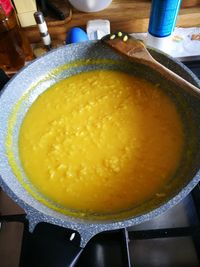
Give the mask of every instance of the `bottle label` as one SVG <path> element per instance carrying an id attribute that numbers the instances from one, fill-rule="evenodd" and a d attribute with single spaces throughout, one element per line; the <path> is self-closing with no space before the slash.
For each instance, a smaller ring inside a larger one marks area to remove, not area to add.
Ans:
<path id="1" fill-rule="evenodd" d="M 0 0 L 0 5 L 2 8 L 6 16 L 8 16 L 12 10 L 12 8 L 13 10 L 12 5 L 10 0 Z"/>

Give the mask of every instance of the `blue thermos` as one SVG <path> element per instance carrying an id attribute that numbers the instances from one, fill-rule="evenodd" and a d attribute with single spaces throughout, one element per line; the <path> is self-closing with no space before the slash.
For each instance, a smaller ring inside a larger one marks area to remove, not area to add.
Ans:
<path id="1" fill-rule="evenodd" d="M 148 29 L 147 42 L 148 45 L 156 47 L 159 49 L 164 50 L 166 49 L 166 53 L 169 47 L 169 43 L 170 37 L 175 27 L 178 14 L 180 8 L 181 0 L 152 0 L 152 4 L 151 8 L 149 25 Z"/>

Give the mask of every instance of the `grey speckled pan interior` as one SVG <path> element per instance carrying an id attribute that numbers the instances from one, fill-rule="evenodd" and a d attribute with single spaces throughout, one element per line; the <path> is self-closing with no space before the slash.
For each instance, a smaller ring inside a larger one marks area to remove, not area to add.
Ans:
<path id="1" fill-rule="evenodd" d="M 37 223 L 44 221 L 73 229 L 79 232 L 81 236 L 81 246 L 85 246 L 92 236 L 102 231 L 131 226 L 152 218 L 160 214 L 179 202 L 189 193 L 198 182 L 200 178 L 199 170 L 200 166 L 200 100 L 165 80 L 153 71 L 146 67 L 139 64 L 129 62 L 99 42 L 86 42 L 66 46 L 50 52 L 46 55 L 36 60 L 24 68 L 5 86 L 0 98 L 0 184 L 9 196 L 21 206 L 25 210 L 30 221 L 30 229 L 33 230 Z M 36 98 L 40 94 L 50 86 L 62 79 L 80 72 L 99 68 L 120 70 L 143 77 L 153 82 L 161 84 L 161 87 L 170 95 L 180 111 L 184 122 L 187 138 L 186 146 L 181 165 L 172 181 L 163 190 L 168 196 L 160 200 L 153 199 L 143 205 L 135 208 L 123 220 L 119 220 L 115 214 L 111 215 L 108 220 L 98 220 L 98 214 L 93 221 L 86 218 L 78 219 L 72 216 L 67 216 L 62 213 L 55 210 L 47 206 L 34 198 L 29 192 L 32 189 L 39 198 L 44 198 L 30 183 L 24 173 L 19 159 L 18 150 L 18 135 L 21 123 L 27 110 Z M 150 51 L 153 57 L 175 72 L 199 87 L 200 82 L 186 67 L 165 55 L 150 49 Z M 7 153 L 10 153 L 13 157 L 12 159 L 17 167 L 17 171 L 13 170 L 8 159 Z M 83 60 L 82 63 L 63 66 L 77 60 Z M 20 183 L 16 177 L 16 172 L 18 173 L 26 188 Z"/>

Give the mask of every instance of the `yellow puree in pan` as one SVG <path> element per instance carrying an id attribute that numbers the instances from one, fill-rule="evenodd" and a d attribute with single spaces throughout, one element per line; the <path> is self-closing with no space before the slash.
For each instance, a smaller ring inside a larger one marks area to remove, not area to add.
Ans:
<path id="1" fill-rule="evenodd" d="M 162 191 L 162 187 L 168 180 L 172 178 L 180 162 L 184 140 L 183 126 L 178 112 L 175 105 L 161 89 L 142 79 L 118 71 L 98 70 L 79 74 L 61 81 L 56 84 L 39 96 L 29 110 L 22 124 L 19 139 L 19 148 L 21 160 L 26 174 L 39 191 L 55 202 L 67 208 L 92 212 L 103 213 L 115 212 L 128 209 L 133 206 L 143 202 Z"/>

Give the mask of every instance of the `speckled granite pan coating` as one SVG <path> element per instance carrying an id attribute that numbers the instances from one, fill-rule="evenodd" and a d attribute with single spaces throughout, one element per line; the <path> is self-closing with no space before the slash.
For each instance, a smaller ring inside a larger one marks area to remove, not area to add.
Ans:
<path id="1" fill-rule="evenodd" d="M 81 246 L 85 246 L 92 236 L 102 231 L 121 228 L 135 225 L 159 215 L 182 200 L 194 187 L 200 179 L 200 172 L 198 171 L 200 166 L 200 148 L 199 140 L 200 134 L 200 100 L 193 97 L 185 93 L 181 93 L 183 100 L 191 105 L 191 111 L 194 115 L 197 126 L 196 129 L 196 150 L 190 163 L 191 167 L 188 173 L 188 179 L 182 188 L 177 188 L 177 192 L 174 191 L 171 196 L 160 205 L 154 209 L 139 215 L 120 221 L 90 221 L 82 219 L 78 219 L 64 215 L 49 208 L 32 197 L 22 186 L 16 178 L 12 171 L 7 158 L 5 145 L 7 130 L 7 123 L 14 105 L 28 89 L 38 83 L 35 90 L 30 95 L 18 117 L 19 122 L 14 132 L 16 136 L 15 145 L 17 145 L 19 127 L 25 113 L 37 96 L 51 85 L 62 78 L 76 73 L 77 70 L 68 70 L 58 75 L 47 75 L 53 70 L 65 64 L 75 60 L 93 58 L 91 59 L 105 58 L 117 60 L 121 60 L 121 64 L 117 67 L 122 70 L 125 68 L 125 60 L 120 56 L 114 53 L 110 48 L 106 47 L 99 42 L 88 42 L 70 45 L 54 50 L 34 61 L 23 69 L 12 79 L 8 83 L 1 94 L 0 101 L 0 185 L 11 198 L 25 210 L 30 221 L 30 230 L 33 230 L 36 224 L 43 221 L 73 229 L 81 234 Z M 168 57 L 153 50 L 150 50 L 151 54 L 159 61 L 169 68 L 196 85 L 200 87 L 200 81 L 183 65 Z M 133 68 L 135 73 L 160 84 L 167 88 L 168 83 L 145 67 L 142 67 L 137 64 Z M 79 68 L 77 72 L 97 68 L 94 66 L 88 66 L 85 68 Z M 126 71 L 130 72 L 129 67 Z M 40 83 L 41 79 L 44 82 Z M 173 91 L 173 84 L 171 86 Z"/>

